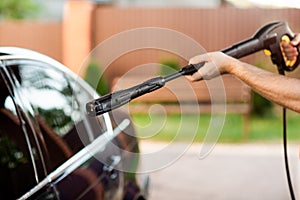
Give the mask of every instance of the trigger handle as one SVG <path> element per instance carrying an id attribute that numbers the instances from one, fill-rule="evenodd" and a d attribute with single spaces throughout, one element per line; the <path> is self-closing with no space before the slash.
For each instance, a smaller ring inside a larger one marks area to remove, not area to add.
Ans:
<path id="1" fill-rule="evenodd" d="M 297 47 L 298 55 L 296 59 L 292 60 L 288 60 L 286 56 L 285 56 L 282 51 L 282 55 L 284 59 L 285 66 L 285 70 L 290 71 L 294 70 L 298 65 L 300 61 L 300 51 L 299 47 Z M 281 42 L 286 43 L 286 44 L 290 43 L 291 40 L 289 36 L 287 35 L 283 35 L 281 38 Z"/>

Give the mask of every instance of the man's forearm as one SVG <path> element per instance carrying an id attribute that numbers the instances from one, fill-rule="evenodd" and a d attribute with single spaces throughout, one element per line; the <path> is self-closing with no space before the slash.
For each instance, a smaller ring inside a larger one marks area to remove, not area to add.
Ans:
<path id="1" fill-rule="evenodd" d="M 257 92 L 269 100 L 274 102 L 289 109 L 293 110 L 300 113 L 300 79 L 292 78 L 288 78 L 284 76 L 266 71 L 243 62 L 237 61 L 232 64 L 228 72 L 234 75 L 240 79 L 251 87 Z"/>

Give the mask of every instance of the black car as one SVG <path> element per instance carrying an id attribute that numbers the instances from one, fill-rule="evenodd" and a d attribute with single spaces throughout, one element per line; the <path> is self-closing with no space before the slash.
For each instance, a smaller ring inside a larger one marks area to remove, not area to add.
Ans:
<path id="1" fill-rule="evenodd" d="M 147 194 L 147 177 L 140 185 L 134 172 L 138 168 L 139 162 L 138 157 L 128 155 L 123 152 L 131 152 L 138 153 L 139 149 L 132 124 L 128 122 L 129 117 L 120 111 L 113 113 L 105 114 L 98 117 L 88 117 L 85 113 L 85 103 L 95 98 L 95 90 L 61 64 L 46 56 L 26 49 L 10 47 L 0 47 L 0 164 L 0 181 L 1 199 L 145 199 Z"/>

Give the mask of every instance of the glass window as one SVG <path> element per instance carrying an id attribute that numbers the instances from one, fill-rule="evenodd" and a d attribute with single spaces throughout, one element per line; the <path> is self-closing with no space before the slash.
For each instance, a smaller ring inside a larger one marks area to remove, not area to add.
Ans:
<path id="1" fill-rule="evenodd" d="M 86 102 L 93 98 L 87 92 L 65 73 L 47 64 L 39 62 L 22 60 L 17 62 L 9 62 L 11 74 L 18 70 L 19 82 L 19 91 L 24 98 L 24 104 L 27 105 L 26 101 L 28 100 L 28 113 L 32 112 L 34 124 L 40 132 L 43 139 L 39 142 L 44 142 L 46 150 L 42 153 L 46 156 L 47 170 L 51 172 L 91 141 L 106 130 L 105 124 L 98 121 L 103 122 L 102 118 L 94 119 L 86 118 L 84 108 Z"/>
<path id="2" fill-rule="evenodd" d="M 33 187 L 36 183 L 36 179 L 34 167 L 33 168 L 31 157 L 31 153 L 29 150 L 25 135 L 27 135 L 27 129 L 26 125 L 22 130 L 21 122 L 18 116 L 14 101 L 9 92 L 6 83 L 0 75 L 0 177 L 1 199 L 16 199 Z"/>

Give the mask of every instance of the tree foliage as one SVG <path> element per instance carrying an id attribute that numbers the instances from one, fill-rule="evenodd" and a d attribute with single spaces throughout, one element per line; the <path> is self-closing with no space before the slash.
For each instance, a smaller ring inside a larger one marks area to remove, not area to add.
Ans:
<path id="1" fill-rule="evenodd" d="M 0 3 L 0 19 L 22 19 L 26 18 L 33 17 L 35 16 L 39 9 L 39 7 L 37 3 L 32 0 L 1 0 Z"/>
<path id="2" fill-rule="evenodd" d="M 109 93 L 110 89 L 110 87 L 98 63 L 91 61 L 88 66 L 87 69 L 84 79 L 84 80 L 92 86 L 100 95 L 104 95 Z"/>

